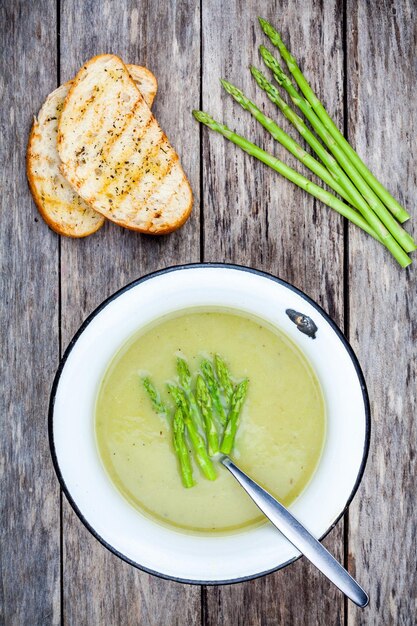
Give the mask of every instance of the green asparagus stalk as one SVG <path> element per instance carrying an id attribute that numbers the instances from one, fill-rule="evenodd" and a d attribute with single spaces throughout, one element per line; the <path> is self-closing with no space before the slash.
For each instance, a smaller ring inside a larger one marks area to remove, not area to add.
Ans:
<path id="1" fill-rule="evenodd" d="M 214 360 L 215 369 L 217 376 L 217 378 L 222 388 L 224 394 L 229 404 L 233 393 L 234 387 L 229 369 L 226 363 L 220 355 L 216 354 Z"/>
<path id="2" fill-rule="evenodd" d="M 289 135 L 284 131 L 270 118 L 264 115 L 257 106 L 246 97 L 243 92 L 225 80 L 220 80 L 223 86 L 244 109 L 249 111 L 252 115 L 272 136 L 277 141 L 281 144 L 301 162 L 342 197 L 349 202 L 351 202 L 351 198 L 345 190 L 335 179 L 324 166 L 307 152 Z"/>
<path id="3" fill-rule="evenodd" d="M 227 421 L 227 416 L 220 397 L 220 392 L 217 380 L 216 379 L 213 367 L 209 360 L 205 359 L 202 362 L 200 367 L 204 378 L 211 396 L 213 404 L 221 423 L 224 425 Z M 202 113 L 200 112 L 193 111 L 193 115 L 198 119 L 195 113 Z"/>
<path id="4" fill-rule="evenodd" d="M 186 488 L 191 488 L 195 483 L 193 476 L 193 472 L 187 444 L 185 436 L 185 424 L 182 409 L 178 407 L 175 411 L 172 424 L 173 430 L 173 444 L 178 459 L 182 481 Z"/>
<path id="5" fill-rule="evenodd" d="M 163 416 L 168 417 L 168 408 L 165 404 L 161 399 L 160 395 L 155 387 L 149 377 L 143 377 L 142 380 L 145 389 L 151 401 L 153 408 L 155 412 Z"/>
<path id="6" fill-rule="evenodd" d="M 198 374 L 196 381 L 196 399 L 205 423 L 205 429 L 209 455 L 212 456 L 219 452 L 219 442 L 217 430 L 212 411 L 212 400 L 206 384 L 202 376 Z"/>
<path id="7" fill-rule="evenodd" d="M 196 400 L 196 399 L 192 390 L 192 377 L 187 363 L 184 358 L 178 357 L 177 360 L 177 369 L 180 385 L 184 390 L 188 401 L 193 420 L 196 426 L 203 429 L 203 423 Z"/>
<path id="8" fill-rule="evenodd" d="M 209 480 L 215 480 L 217 475 L 213 464 L 207 452 L 204 440 L 198 432 L 189 416 L 184 416 L 184 420 L 191 442 L 193 446 L 196 460 L 204 475 Z"/>
<path id="9" fill-rule="evenodd" d="M 172 422 L 172 433 L 173 445 L 179 464 L 182 481 L 185 487 L 189 488 L 195 484 L 194 482 L 192 468 L 187 445 L 185 438 L 183 415 L 181 408 L 176 408 Z M 155 412 L 168 419 L 168 408 L 161 399 L 160 395 L 150 379 L 145 376 L 142 380 L 144 387 L 150 399 Z"/>
<path id="10" fill-rule="evenodd" d="M 376 229 L 381 222 L 406 252 L 411 252 L 417 247 L 412 238 L 399 224 L 371 188 L 324 126 L 310 105 L 297 91 L 288 77 L 284 72 L 276 59 L 264 46 L 260 46 L 260 53 L 265 63 L 272 71 L 277 82 L 286 90 L 294 104 L 301 110 L 324 143 L 330 150 L 346 173 L 354 184 L 347 186 L 345 179 L 340 182 L 347 192 L 353 197 L 355 185 L 362 195 L 362 205 L 358 207 L 364 217 L 378 234 L 382 234 Z"/>
<path id="11" fill-rule="evenodd" d="M 380 241 L 379 237 L 369 224 L 356 211 L 328 192 L 312 182 L 282 162 L 243 137 L 231 131 L 228 127 L 217 122 L 206 113 L 199 111 L 193 111 L 193 115 L 199 122 L 203 123 L 213 130 L 219 133 L 240 147 L 245 151 L 270 167 L 321 201 L 335 210 L 365 231 L 378 241 Z M 412 262 L 400 247 L 401 255 L 393 246 L 390 239 L 384 241 L 385 246 L 394 254 L 401 266 L 405 267 Z"/>
<path id="12" fill-rule="evenodd" d="M 193 447 L 196 460 L 204 475 L 210 480 L 215 480 L 216 474 L 213 464 L 208 454 L 204 440 L 201 436 L 197 427 L 192 418 L 186 396 L 183 390 L 173 385 L 168 384 L 168 389 L 174 400 L 178 408 L 180 408 L 182 412 L 184 424 L 185 424 L 191 443 Z"/>
<path id="13" fill-rule="evenodd" d="M 268 96 L 281 110 L 287 119 L 292 123 L 307 142 L 313 149 L 329 170 L 336 178 L 339 183 L 345 187 L 351 197 L 351 201 L 354 206 L 359 209 L 362 215 L 370 215 L 372 219 L 376 218 L 378 225 L 376 232 L 381 241 L 392 253 L 403 268 L 409 265 L 411 261 L 377 217 L 346 174 L 342 169 L 334 158 L 322 145 L 314 135 L 308 128 L 305 123 L 280 96 L 278 91 L 265 77 L 260 71 L 252 67 L 251 72 L 260 87 L 265 90 Z"/>
<path id="14" fill-rule="evenodd" d="M 348 177 L 340 167 L 333 155 L 328 152 L 314 134 L 309 129 L 302 118 L 283 100 L 278 90 L 272 83 L 268 81 L 264 74 L 255 67 L 251 66 L 251 72 L 257 83 L 266 93 L 270 100 L 281 110 L 284 115 L 293 125 L 299 133 L 315 152 L 341 187 L 341 181 Z M 352 197 L 351 198 L 348 193 L 349 201 L 354 207 L 359 208 Z M 346 181 L 348 185 L 350 181 Z"/>
<path id="15" fill-rule="evenodd" d="M 185 393 L 181 388 L 174 385 L 170 383 L 167 383 L 167 388 L 169 393 L 172 397 L 175 403 L 176 407 L 180 408 L 183 412 L 183 415 L 189 414 L 189 408 L 187 400 Z M 191 413 L 190 416 L 191 418 Z"/>
<path id="16" fill-rule="evenodd" d="M 278 32 L 274 29 L 270 23 L 260 17 L 259 19 L 261 26 L 273 45 L 278 48 L 282 57 L 286 62 L 287 66 L 305 97 L 312 107 L 326 128 L 369 185 L 392 213 L 401 223 L 406 221 L 410 217 L 407 212 L 381 183 L 376 178 L 368 168 L 337 127 L 322 104 L 318 99 L 297 64 L 296 60 L 287 49 Z"/>
<path id="17" fill-rule="evenodd" d="M 248 379 L 243 379 L 236 387 L 233 393 L 231 401 L 231 406 L 228 417 L 228 421 L 224 433 L 223 439 L 220 450 L 224 454 L 230 454 L 233 448 L 236 434 L 239 423 L 240 413 L 247 393 L 248 383 Z"/>

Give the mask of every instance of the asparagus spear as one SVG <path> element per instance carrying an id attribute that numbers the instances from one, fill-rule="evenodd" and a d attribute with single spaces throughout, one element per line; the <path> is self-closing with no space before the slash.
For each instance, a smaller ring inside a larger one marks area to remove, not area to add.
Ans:
<path id="1" fill-rule="evenodd" d="M 220 449 L 223 454 L 230 454 L 233 447 L 239 422 L 240 413 L 246 396 L 248 384 L 248 379 L 243 379 L 236 387 L 233 393 L 231 401 L 231 406 L 225 431 L 224 432 L 223 440 Z"/>
<path id="2" fill-rule="evenodd" d="M 153 407 L 156 413 L 166 417 L 168 416 L 168 409 L 164 402 L 161 399 L 160 395 L 155 387 L 149 378 L 150 377 L 143 377 L 142 380 L 145 389 L 151 401 Z"/>
<path id="3" fill-rule="evenodd" d="M 206 359 L 201 362 L 201 370 L 211 396 L 213 404 L 220 420 L 223 425 L 227 423 L 227 416 L 224 408 L 221 401 L 220 397 L 219 388 L 211 362 Z M 198 119 L 197 114 L 202 113 L 200 112 L 193 111 L 193 115 Z"/>
<path id="4" fill-rule="evenodd" d="M 234 387 L 233 383 L 231 379 L 231 375 L 227 365 L 220 355 L 216 354 L 214 360 L 215 368 L 217 376 L 219 382 L 229 404 L 233 393 Z"/>
<path id="5" fill-rule="evenodd" d="M 206 436 L 208 447 L 208 452 L 210 456 L 212 456 L 219 452 L 219 445 L 217 429 L 213 418 L 212 409 L 212 400 L 206 384 L 202 376 L 198 374 L 196 381 L 196 399 L 205 423 Z"/>
<path id="6" fill-rule="evenodd" d="M 362 194 L 362 205 L 358 207 L 364 217 L 377 232 L 377 224 L 381 222 L 407 253 L 415 250 L 416 246 L 412 238 L 400 225 L 386 208 L 331 135 L 326 129 L 310 105 L 297 91 L 288 77 L 284 72 L 276 59 L 264 46 L 260 46 L 260 53 L 267 67 L 271 69 L 277 82 L 286 90 L 294 104 L 301 110 L 324 143 L 328 147 L 354 184 L 347 186 L 344 178 L 341 183 L 352 198 L 355 186 Z M 374 210 L 369 212 L 369 207 Z"/>
<path id="7" fill-rule="evenodd" d="M 278 48 L 290 71 L 302 92 L 328 131 L 339 145 L 374 191 L 398 220 L 402 223 L 410 217 L 408 213 L 376 178 L 361 159 L 339 130 L 331 118 L 322 104 L 315 95 L 311 87 L 305 78 L 297 64 L 296 60 L 287 49 L 278 32 L 274 29 L 270 23 L 259 17 L 259 21 L 263 30 L 270 40 L 273 45 Z"/>
<path id="8" fill-rule="evenodd" d="M 267 94 L 269 98 L 282 112 L 286 118 L 290 121 L 300 134 L 315 152 L 338 183 L 340 186 L 342 181 L 346 175 L 335 159 L 323 146 L 313 133 L 309 129 L 303 120 L 283 99 L 280 95 L 278 89 L 271 83 L 266 78 L 257 68 L 251 66 L 251 72 L 257 83 Z M 357 208 L 359 208 L 355 202 L 354 198 L 349 197 L 350 203 Z"/>
<path id="9" fill-rule="evenodd" d="M 185 394 L 183 390 L 173 385 L 168 384 L 168 388 L 178 408 L 181 409 L 184 423 L 187 429 L 188 434 L 193 447 L 196 460 L 206 478 L 210 480 L 215 480 L 216 474 L 213 464 L 207 452 L 204 440 L 201 436 L 196 425 L 193 421 Z"/>
<path id="10" fill-rule="evenodd" d="M 392 253 L 403 268 L 409 265 L 411 261 L 377 217 L 367 203 L 331 154 L 329 154 L 303 121 L 280 96 L 278 91 L 265 77 L 260 71 L 252 67 L 251 72 L 260 87 L 265 90 L 268 96 L 281 110 L 287 118 L 296 128 L 318 155 L 329 170 L 346 189 L 351 197 L 352 204 L 361 211 L 362 215 L 370 215 L 372 219 L 376 218 L 378 224 L 373 224 L 373 227 L 379 226 L 376 231 L 380 240 Z"/>
<path id="11" fill-rule="evenodd" d="M 243 137 L 231 131 L 228 127 L 217 122 L 206 113 L 194 110 L 193 114 L 197 121 L 203 123 L 213 130 L 219 133 L 240 147 L 245 151 L 270 167 L 321 201 L 335 210 L 358 226 L 378 241 L 381 241 L 379 237 L 367 222 L 356 211 L 328 192 L 312 182 L 282 162 Z M 402 254 L 397 260 L 404 268 L 412 262 L 409 258 L 400 248 Z M 391 251 L 391 242 L 386 240 L 385 245 Z M 396 259 L 398 254 L 395 255 Z"/>
<path id="12" fill-rule="evenodd" d="M 203 429 L 203 424 L 196 400 L 194 394 L 192 390 L 192 377 L 187 363 L 184 358 L 178 357 L 177 360 L 177 371 L 180 383 L 180 386 L 184 389 L 189 405 L 193 420 L 196 426 Z"/>
<path id="13" fill-rule="evenodd" d="M 179 463 L 181 476 L 184 486 L 188 488 L 194 485 L 192 468 L 187 445 L 185 438 L 183 415 L 181 408 L 176 408 L 172 422 L 172 431 L 173 445 Z M 164 402 L 161 400 L 160 395 L 151 381 L 147 376 L 142 379 L 144 387 L 151 401 L 155 412 L 168 419 L 168 409 Z"/>
<path id="14" fill-rule="evenodd" d="M 243 92 L 225 80 L 220 80 L 223 86 L 243 108 L 249 111 L 272 136 L 276 140 L 280 143 L 300 161 L 342 197 L 349 202 L 352 202 L 350 196 L 345 190 L 335 179 L 324 166 L 307 152 L 290 136 L 284 131 L 270 118 L 264 115 L 257 106 L 246 97 Z"/>
<path id="15" fill-rule="evenodd" d="M 186 488 L 192 487 L 195 483 L 193 476 L 193 472 L 185 435 L 185 427 L 183 413 L 181 408 L 177 407 L 175 411 L 172 424 L 173 430 L 173 444 L 179 463 L 182 480 L 183 483 Z"/>
<path id="16" fill-rule="evenodd" d="M 167 382 L 167 388 L 169 393 L 172 397 L 175 403 L 176 407 L 180 408 L 183 412 L 183 415 L 189 414 L 189 409 L 187 399 L 184 392 L 181 388 Z"/>

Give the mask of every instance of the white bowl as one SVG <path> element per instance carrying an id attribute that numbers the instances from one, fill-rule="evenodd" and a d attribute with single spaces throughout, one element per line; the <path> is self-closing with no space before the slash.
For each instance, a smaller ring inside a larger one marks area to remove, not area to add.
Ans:
<path id="1" fill-rule="evenodd" d="M 221 536 L 204 536 L 188 535 L 157 524 L 134 509 L 117 490 L 104 471 L 97 449 L 94 431 L 94 406 L 100 382 L 109 362 L 122 345 L 135 331 L 167 313 L 197 307 L 227 307 L 254 314 L 281 329 L 300 347 L 314 368 L 323 389 L 328 420 L 325 445 L 317 470 L 307 487 L 290 508 L 296 517 L 319 539 L 326 535 L 342 515 L 356 491 L 363 473 L 369 445 L 370 422 L 368 397 L 362 373 L 353 351 L 339 329 L 319 306 L 298 289 L 270 275 L 240 266 L 213 264 L 203 264 L 169 268 L 137 280 L 109 298 L 85 321 L 66 350 L 55 379 L 51 395 L 49 422 L 51 451 L 55 467 L 64 492 L 81 520 L 97 539 L 124 560 L 148 572 L 164 577 L 190 583 L 215 584 L 235 582 L 259 576 L 287 565 L 299 556 L 299 552 L 270 524 L 243 532 Z M 286 312 L 290 308 L 312 319 L 318 328 L 315 340 L 302 332 Z"/>

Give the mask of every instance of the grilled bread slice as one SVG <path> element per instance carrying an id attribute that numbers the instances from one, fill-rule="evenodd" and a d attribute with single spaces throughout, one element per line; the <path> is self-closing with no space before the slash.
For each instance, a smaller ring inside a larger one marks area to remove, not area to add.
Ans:
<path id="1" fill-rule="evenodd" d="M 148 107 L 151 108 L 157 92 L 157 80 L 153 73 L 145 67 L 132 64 L 127 64 L 126 66 L 129 73 L 143 97 Z"/>
<path id="2" fill-rule="evenodd" d="M 149 234 L 163 234 L 171 232 L 181 226 L 189 216 L 192 205 L 192 192 L 176 153 L 168 141 L 121 60 L 115 55 L 101 55 L 92 59 L 82 67 L 74 80 L 65 102 L 60 118 L 58 132 L 58 151 L 62 162 L 61 171 L 74 188 L 91 207 L 107 218 L 126 228 Z"/>
<path id="3" fill-rule="evenodd" d="M 72 83 L 67 81 L 48 96 L 37 117 L 34 121 L 30 135 L 27 152 L 27 172 L 30 188 L 36 204 L 42 216 L 49 226 L 57 233 L 71 237 L 84 237 L 95 232 L 104 224 L 105 218 L 90 207 L 75 191 L 60 172 L 60 161 L 57 148 L 57 138 L 58 122 L 65 99 Z M 150 71 L 143 67 L 132 65 L 127 65 L 129 72 L 141 92 L 146 103 L 151 106 L 156 94 L 157 86 L 156 78 Z"/>

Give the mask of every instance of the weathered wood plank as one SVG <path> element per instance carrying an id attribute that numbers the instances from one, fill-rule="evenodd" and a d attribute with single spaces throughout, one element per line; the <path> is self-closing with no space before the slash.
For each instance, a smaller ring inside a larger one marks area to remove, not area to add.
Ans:
<path id="1" fill-rule="evenodd" d="M 205 261 L 232 261 L 264 269 L 294 283 L 320 302 L 339 323 L 343 324 L 343 223 L 339 217 L 220 137 L 203 129 L 204 156 L 203 160 Z M 294 160 L 272 142 L 260 128 L 226 95 L 222 93 L 217 79 L 223 76 L 241 88 L 257 102 L 263 103 L 268 114 L 279 119 L 282 126 L 289 129 L 282 117 L 255 85 L 249 74 L 248 65 L 253 63 L 261 68 L 257 47 L 260 43 L 267 43 L 257 24 L 257 15 L 263 15 L 277 25 L 315 87 L 341 123 L 343 116 L 342 66 L 343 60 L 341 24 L 342 6 L 340 2 L 317 3 L 313 2 L 258 2 L 250 8 L 247 3 L 237 0 L 226 3 L 212 1 L 203 3 L 203 109 L 278 155 L 285 155 L 285 161 L 294 166 Z M 321 624 L 325 615 L 327 624 L 342 624 L 344 617 L 343 597 L 303 559 L 290 567 L 273 575 L 248 583 L 205 590 L 205 624 L 212 626 L 219 624 L 247 625 L 304 624 Z M 325 543 L 339 559 L 343 559 L 343 525 L 342 521 Z"/>
<path id="2" fill-rule="evenodd" d="M 1 263 L 1 308 L 2 349 L 1 368 L 2 396 L 0 452 L 1 460 L 1 548 L 0 623 L 9 626 L 28 624 L 60 624 L 60 563 L 59 489 L 49 456 L 47 425 L 48 399 L 52 377 L 59 358 L 58 323 L 58 279 L 57 270 L 58 248 L 57 240 L 41 220 L 29 193 L 25 171 L 25 154 L 30 125 L 42 102 L 42 96 L 56 87 L 56 23 L 55 2 L 44 0 L 34 3 L 6 1 L 0 7 L 1 32 L 0 37 L 1 56 L 0 91 L 2 95 L 0 159 L 2 165 L 0 177 L 1 226 L 0 239 Z"/>
<path id="3" fill-rule="evenodd" d="M 370 593 L 370 605 L 363 613 L 349 604 L 348 624 L 369 626 L 387 624 L 410 626 L 416 623 L 417 581 L 415 560 L 417 523 L 415 503 L 417 436 L 416 418 L 417 338 L 417 285 L 415 267 L 402 271 L 380 246 L 358 237 L 354 229 L 350 229 L 350 321 L 352 342 L 359 355 L 369 387 L 373 411 L 371 453 L 363 483 L 350 511 L 349 538 L 349 559 L 352 569 Z M 406 1 L 369 3 L 348 0 L 348 66 L 349 138 L 377 176 L 415 215 L 415 200 L 417 190 L 415 136 L 417 113 L 415 103 L 417 39 L 415 27 L 415 2 Z M 415 219 L 407 224 L 407 229 L 416 233 Z"/>
<path id="4" fill-rule="evenodd" d="M 100 52 L 116 52 L 127 61 L 147 65 L 157 76 L 159 89 L 154 109 L 163 129 L 179 152 L 195 194 L 194 215 L 178 233 L 159 238 L 144 237 L 109 224 L 95 235 L 82 241 L 62 241 L 62 318 L 63 342 L 65 346 L 83 318 L 110 293 L 143 274 L 165 266 L 199 260 L 199 131 L 193 123 L 190 112 L 199 99 L 200 29 L 199 7 L 194 3 L 174 3 L 136 2 L 127 0 L 121 3 L 64 1 L 61 19 L 61 57 L 62 79 L 71 78 L 83 61 Z M 143 625 L 182 624 L 192 625 L 200 622 L 200 589 L 166 582 L 142 573 L 123 563 L 100 546 L 88 533 L 65 502 L 64 513 L 64 600 L 65 622 L 69 624 Z"/>
<path id="5" fill-rule="evenodd" d="M 60 624 L 59 526 L 58 485 L 52 471 L 47 447 L 46 416 L 48 393 L 58 354 L 58 239 L 37 216 L 25 182 L 24 157 L 31 116 L 39 107 L 45 95 L 56 86 L 55 1 L 24 2 L 2 2 L 2 88 L 7 106 L 2 109 L 2 294 L 4 420 L 1 452 L 4 465 L 2 499 L 0 622 L 6 624 Z M 415 397 L 417 330 L 415 320 L 417 290 L 413 268 L 402 272 L 370 238 L 350 227 L 350 336 L 364 367 L 373 401 L 373 444 L 364 483 L 351 508 L 349 528 L 349 566 L 371 594 L 371 606 L 362 612 L 349 605 L 345 617 L 340 596 L 302 561 L 284 571 L 252 583 L 204 590 L 204 624 L 261 625 L 330 623 L 370 624 L 414 624 L 417 595 L 414 556 L 417 521 L 413 505 L 416 454 Z M 240 262 L 269 270 L 291 281 L 318 299 L 341 324 L 343 320 L 343 227 L 339 218 L 224 141 L 205 132 L 204 182 L 205 259 Z M 413 64 L 417 49 L 411 0 L 375 3 L 347 1 L 349 138 L 385 183 L 413 210 L 416 182 L 412 148 L 416 123 Z M 197 197 L 199 188 L 199 132 L 189 115 L 199 98 L 199 11 L 197 6 L 99 2 L 76 3 L 62 2 L 61 79 L 69 78 L 86 58 L 100 51 L 117 51 L 128 60 L 146 63 L 157 74 L 160 89 L 156 104 L 157 116 L 181 154 Z M 272 149 L 273 143 L 226 96 L 221 97 L 217 77 L 225 75 L 274 112 L 273 106 L 255 90 L 245 66 L 256 59 L 255 44 L 263 40 L 255 23 L 259 12 L 276 22 L 328 106 L 342 118 L 342 71 L 341 2 L 324 3 L 259 4 L 252 10 L 247 3 L 204 1 L 204 108 Z M 64 503 L 64 621 L 69 624 L 195 624 L 200 622 L 200 593 L 198 588 L 186 588 L 141 574 L 112 556 L 91 537 Z M 109 293 L 146 271 L 174 263 L 199 259 L 198 198 L 193 218 L 178 234 L 156 240 L 139 236 L 110 225 L 86 241 L 62 240 L 62 342 L 64 347 L 83 318 Z M 342 557 L 342 527 L 340 523 L 327 544 Z"/>

